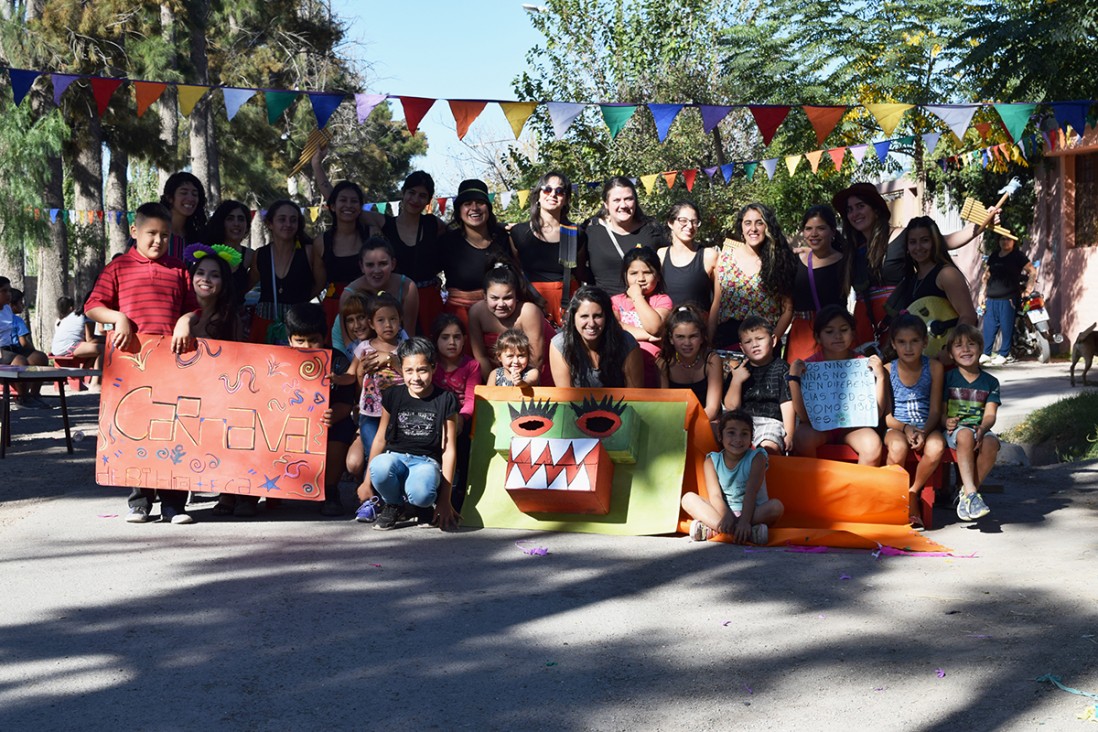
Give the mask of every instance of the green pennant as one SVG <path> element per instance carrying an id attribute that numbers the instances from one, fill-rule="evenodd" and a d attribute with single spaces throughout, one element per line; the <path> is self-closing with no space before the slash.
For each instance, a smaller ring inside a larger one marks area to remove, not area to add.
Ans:
<path id="1" fill-rule="evenodd" d="M 264 91 L 266 101 L 268 114 L 268 121 L 270 125 L 275 125 L 277 121 L 290 105 L 294 102 L 298 95 L 298 92 L 290 91 Z"/>
<path id="2" fill-rule="evenodd" d="M 909 135 L 898 138 L 898 143 L 902 145 L 913 145 L 915 140 L 915 135 Z"/>
<path id="3" fill-rule="evenodd" d="M 387 212 L 387 202 L 378 202 L 375 206 L 376 210 L 383 215 Z"/>
<path id="4" fill-rule="evenodd" d="M 616 138 L 619 133 L 636 111 L 636 105 L 600 105 L 603 118 L 611 134 L 612 138 Z"/>
<path id="5" fill-rule="evenodd" d="M 1001 118 L 1006 129 L 1014 142 L 1018 142 L 1036 107 L 1036 104 L 993 104 L 996 110 Z"/>
<path id="6" fill-rule="evenodd" d="M 488 193 L 489 203 L 494 205 L 496 194 L 495 192 L 490 192 Z"/>
<path id="7" fill-rule="evenodd" d="M 758 162 L 749 162 L 742 164 L 745 171 L 747 180 L 750 181 L 752 180 L 758 166 Z"/>
<path id="8" fill-rule="evenodd" d="M 135 221 L 136 216 L 136 212 L 132 211 L 128 211 L 126 215 L 127 221 L 129 226 L 133 226 Z"/>

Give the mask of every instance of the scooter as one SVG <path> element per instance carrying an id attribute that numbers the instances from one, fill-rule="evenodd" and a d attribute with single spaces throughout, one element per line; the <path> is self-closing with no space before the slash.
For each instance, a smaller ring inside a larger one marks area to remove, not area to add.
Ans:
<path id="1" fill-rule="evenodd" d="M 1063 343 L 1063 335 L 1059 333 L 1052 334 L 1049 324 L 1050 319 L 1044 305 L 1043 295 L 1034 291 L 1023 297 L 1016 313 L 1011 351 L 1015 358 L 1021 359 L 1035 356 L 1040 363 L 1047 363 L 1051 356 L 1051 343 Z"/>

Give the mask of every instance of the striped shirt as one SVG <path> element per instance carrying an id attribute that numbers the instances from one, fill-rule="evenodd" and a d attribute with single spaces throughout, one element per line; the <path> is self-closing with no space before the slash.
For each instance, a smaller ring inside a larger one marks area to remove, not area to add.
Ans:
<path id="1" fill-rule="evenodd" d="M 133 247 L 109 263 L 100 275 L 85 305 L 86 312 L 100 306 L 121 312 L 133 322 L 138 333 L 156 335 L 171 335 L 180 316 L 197 308 L 197 302 L 190 284 L 190 278 L 182 262 L 178 259 L 166 255 L 150 261 Z"/>

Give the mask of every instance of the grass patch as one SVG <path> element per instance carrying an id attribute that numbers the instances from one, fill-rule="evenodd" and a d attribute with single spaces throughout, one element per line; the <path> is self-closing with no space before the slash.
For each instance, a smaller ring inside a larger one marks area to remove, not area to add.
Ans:
<path id="1" fill-rule="evenodd" d="M 1061 462 L 1070 462 L 1079 460 L 1098 459 L 1098 392 L 1088 391 L 1056 402 L 1033 412 L 1022 423 L 1006 432 L 1003 436 L 1008 442 L 1019 443 L 1040 444 L 1050 442 Z"/>

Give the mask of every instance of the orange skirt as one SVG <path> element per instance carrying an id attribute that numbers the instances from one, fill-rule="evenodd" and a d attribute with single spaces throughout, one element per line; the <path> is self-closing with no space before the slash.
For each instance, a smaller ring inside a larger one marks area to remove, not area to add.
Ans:
<path id="1" fill-rule="evenodd" d="M 804 360 L 813 354 L 818 348 L 813 331 L 814 318 L 805 318 L 794 315 L 787 338 L 786 353 L 786 361 L 791 364 L 798 359 Z"/>
<path id="2" fill-rule="evenodd" d="M 877 335 L 874 331 L 875 325 L 882 322 L 886 316 L 885 306 L 895 287 L 880 287 L 871 289 L 865 294 L 859 294 L 854 311 L 856 338 L 855 348 L 868 342 L 877 342 Z M 887 340 L 886 333 L 881 333 L 882 340 Z"/>
<path id="3" fill-rule="evenodd" d="M 533 287 L 546 301 L 546 311 L 550 322 L 558 328 L 562 325 L 564 312 L 569 304 L 563 302 L 563 282 L 530 282 Z M 570 288 L 569 300 L 579 287 L 579 282 L 572 277 Z"/>

